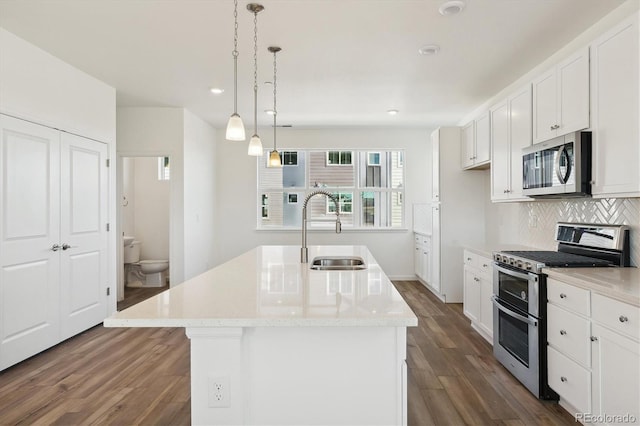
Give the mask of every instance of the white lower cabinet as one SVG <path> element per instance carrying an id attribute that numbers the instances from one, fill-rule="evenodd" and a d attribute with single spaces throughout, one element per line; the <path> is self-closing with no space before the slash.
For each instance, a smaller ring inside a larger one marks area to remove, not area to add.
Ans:
<path id="1" fill-rule="evenodd" d="M 431 270 L 431 258 L 430 254 L 431 246 L 431 240 L 430 236 L 418 233 L 414 233 L 414 237 L 415 241 L 414 246 L 414 272 L 419 279 L 425 283 L 431 283 L 431 278 L 430 272 Z"/>
<path id="2" fill-rule="evenodd" d="M 550 278 L 547 283 L 548 302 L 547 306 L 548 374 L 549 386 L 560 395 L 560 403 L 583 424 L 640 424 L 640 340 L 639 308 L 582 288 Z"/>
<path id="3" fill-rule="evenodd" d="M 604 417 L 604 424 L 640 424 L 640 345 L 637 341 L 612 331 L 594 322 L 592 331 L 594 340 L 592 346 L 592 369 L 593 413 Z M 636 421 L 631 421 L 632 417 Z M 617 418 L 613 416 L 621 416 Z"/>
<path id="4" fill-rule="evenodd" d="M 492 263 L 491 259 L 477 254 L 469 250 L 464 250 L 464 286 L 463 309 L 464 314 L 471 320 L 472 326 L 477 331 L 488 341 L 492 344 L 493 328 L 493 309 L 491 301 L 492 292 L 492 272 L 491 267 Z"/>

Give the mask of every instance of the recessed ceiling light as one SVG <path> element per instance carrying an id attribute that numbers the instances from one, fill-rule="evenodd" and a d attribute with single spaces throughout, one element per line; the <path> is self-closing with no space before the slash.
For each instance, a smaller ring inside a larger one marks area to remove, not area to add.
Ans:
<path id="1" fill-rule="evenodd" d="M 222 94 L 224 91 L 224 89 L 220 88 L 215 88 L 215 87 L 210 89 L 211 93 L 212 93 L 216 95 Z"/>
<path id="2" fill-rule="evenodd" d="M 388 111 L 386 112 L 390 115 L 394 116 L 398 114 L 400 112 L 396 109 L 391 109 L 387 110 Z"/>
<path id="3" fill-rule="evenodd" d="M 266 109 L 268 110 L 264 110 L 265 113 L 269 115 L 274 115 L 275 113 L 275 111 L 271 109 Z"/>
<path id="4" fill-rule="evenodd" d="M 454 15 L 460 13 L 464 9 L 465 5 L 464 1 L 458 0 L 451 0 L 447 1 L 440 6 L 438 10 L 441 15 L 446 16 Z"/>
<path id="5" fill-rule="evenodd" d="M 424 45 L 426 46 L 422 46 L 419 50 L 420 55 L 433 55 L 438 54 L 440 50 L 440 46 L 436 45 Z"/>

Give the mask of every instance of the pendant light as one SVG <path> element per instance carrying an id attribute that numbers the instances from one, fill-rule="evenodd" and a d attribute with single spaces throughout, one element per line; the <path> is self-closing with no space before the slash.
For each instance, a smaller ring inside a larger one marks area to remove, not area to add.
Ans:
<path id="1" fill-rule="evenodd" d="M 263 152 L 261 140 L 257 133 L 257 94 L 258 90 L 257 79 L 257 14 L 265 8 L 261 5 L 256 3 L 249 3 L 246 8 L 254 14 L 254 133 L 250 140 L 248 151 L 248 155 L 255 156 L 262 156 Z"/>
<path id="2" fill-rule="evenodd" d="M 234 49 L 232 53 L 234 65 L 234 112 L 229 118 L 226 130 L 226 139 L 233 141 L 244 141 L 246 138 L 244 125 L 240 116 L 237 112 L 237 66 L 238 52 L 237 48 L 238 40 L 238 24 L 237 13 L 238 1 L 234 0 Z"/>
<path id="3" fill-rule="evenodd" d="M 280 155 L 276 148 L 276 127 L 277 107 L 276 103 L 277 85 L 277 76 L 276 55 L 281 49 L 280 47 L 270 46 L 268 50 L 273 53 L 273 64 L 274 68 L 273 85 L 273 150 L 271 151 L 269 156 L 268 167 L 282 167 Z"/>

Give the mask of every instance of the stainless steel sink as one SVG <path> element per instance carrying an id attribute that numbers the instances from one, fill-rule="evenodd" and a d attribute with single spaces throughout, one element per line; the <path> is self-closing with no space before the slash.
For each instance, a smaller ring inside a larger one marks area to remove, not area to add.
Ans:
<path id="1" fill-rule="evenodd" d="M 359 270 L 366 269 L 366 265 L 363 259 L 357 256 L 320 256 L 314 258 L 311 265 L 311 269 L 318 270 Z"/>

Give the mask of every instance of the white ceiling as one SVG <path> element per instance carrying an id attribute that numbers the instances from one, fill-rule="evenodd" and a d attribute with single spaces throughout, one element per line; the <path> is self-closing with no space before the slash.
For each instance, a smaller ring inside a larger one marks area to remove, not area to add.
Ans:
<path id="1" fill-rule="evenodd" d="M 352 126 L 407 126 L 430 127 L 455 124 L 458 120 L 580 34 L 604 15 L 621 4 L 622 0 L 466 0 L 466 8 L 457 16 L 441 16 L 437 9 L 445 0 L 263 0 L 265 10 L 258 15 L 259 76 L 258 125 L 270 125 L 272 118 L 264 113 L 273 103 L 272 87 L 263 83 L 273 79 L 273 56 L 266 50 L 271 44 L 283 48 L 278 57 L 278 124 L 290 124 L 295 127 Z M 224 127 L 233 109 L 233 0 L 0 0 L 0 26 L 116 88 L 118 106 L 182 106 L 218 127 Z M 253 15 L 245 9 L 248 1 L 239 1 L 239 112 L 248 128 L 253 122 Z M 419 47 L 434 43 L 442 46 L 438 56 L 419 56 Z M 213 86 L 225 88 L 224 94 L 215 97 L 207 90 Z M 398 116 L 388 116 L 387 109 L 399 109 Z"/>

